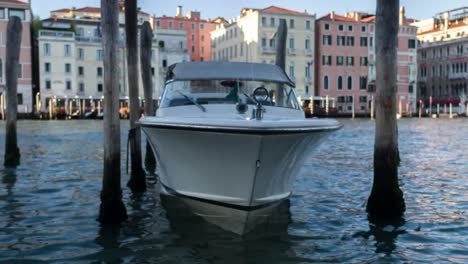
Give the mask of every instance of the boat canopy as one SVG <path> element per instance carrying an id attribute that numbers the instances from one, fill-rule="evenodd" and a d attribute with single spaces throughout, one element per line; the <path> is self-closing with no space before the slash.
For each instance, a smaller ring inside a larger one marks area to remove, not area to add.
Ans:
<path id="1" fill-rule="evenodd" d="M 184 62 L 171 65 L 167 74 L 167 80 L 241 80 L 264 81 L 274 82 L 286 84 L 292 87 L 296 87 L 294 83 L 279 66 L 270 64 L 235 62 Z"/>

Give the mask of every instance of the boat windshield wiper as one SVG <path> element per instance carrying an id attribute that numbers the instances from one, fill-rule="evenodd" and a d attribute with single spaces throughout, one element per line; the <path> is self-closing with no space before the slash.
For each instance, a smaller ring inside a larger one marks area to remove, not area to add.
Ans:
<path id="1" fill-rule="evenodd" d="M 180 94 L 186 99 L 188 100 L 199 108 L 202 112 L 206 112 L 206 108 L 201 105 L 191 98 L 189 97 L 185 94 L 180 91 L 176 91 Z"/>

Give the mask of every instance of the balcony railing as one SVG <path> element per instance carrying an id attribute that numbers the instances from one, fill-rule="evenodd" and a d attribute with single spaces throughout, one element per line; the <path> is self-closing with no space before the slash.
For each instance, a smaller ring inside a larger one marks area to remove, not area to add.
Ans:
<path id="1" fill-rule="evenodd" d="M 101 43 L 102 39 L 101 37 L 88 37 L 78 36 L 75 38 L 77 42 L 96 43 Z"/>
<path id="2" fill-rule="evenodd" d="M 296 54 L 296 49 L 294 48 L 289 48 L 288 50 L 288 54 Z"/>
<path id="3" fill-rule="evenodd" d="M 304 79 L 305 83 L 312 83 L 312 78 L 310 77 L 305 77 Z"/>
<path id="4" fill-rule="evenodd" d="M 313 51 L 310 49 L 306 49 L 304 52 L 305 56 L 312 56 L 313 55 Z"/>
<path id="5" fill-rule="evenodd" d="M 272 47 L 267 47 L 268 46 L 264 47 L 261 47 L 261 52 L 264 53 L 272 53 L 270 54 L 276 53 L 276 49 Z"/>
<path id="6" fill-rule="evenodd" d="M 39 33 L 39 37 L 43 37 L 60 38 L 74 38 L 74 32 L 64 31 L 45 30 L 40 30 Z"/>

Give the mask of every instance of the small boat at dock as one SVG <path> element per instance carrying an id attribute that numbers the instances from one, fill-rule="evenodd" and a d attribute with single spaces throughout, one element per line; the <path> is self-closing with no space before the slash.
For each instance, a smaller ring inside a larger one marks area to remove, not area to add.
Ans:
<path id="1" fill-rule="evenodd" d="M 294 84 L 280 67 L 269 64 L 229 62 L 186 62 L 173 65 L 168 69 L 167 80 L 161 103 L 156 116 L 144 116 L 139 122 L 153 149 L 158 162 L 158 171 L 163 193 L 180 197 L 194 212 L 210 222 L 235 233 L 244 234 L 250 231 L 255 226 L 251 223 L 259 222 L 279 203 L 290 196 L 292 183 L 302 165 L 307 152 L 313 150 L 322 139 L 331 132 L 340 128 L 341 124 L 333 119 L 306 119 L 294 91 Z"/>

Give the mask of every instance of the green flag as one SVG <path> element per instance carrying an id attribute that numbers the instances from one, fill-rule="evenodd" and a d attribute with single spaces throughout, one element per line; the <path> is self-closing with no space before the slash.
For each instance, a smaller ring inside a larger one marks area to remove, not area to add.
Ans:
<path id="1" fill-rule="evenodd" d="M 239 103 L 238 89 L 237 85 L 236 87 L 234 87 L 231 91 L 225 98 L 226 99 L 231 100 L 237 103 L 238 101 Z"/>

